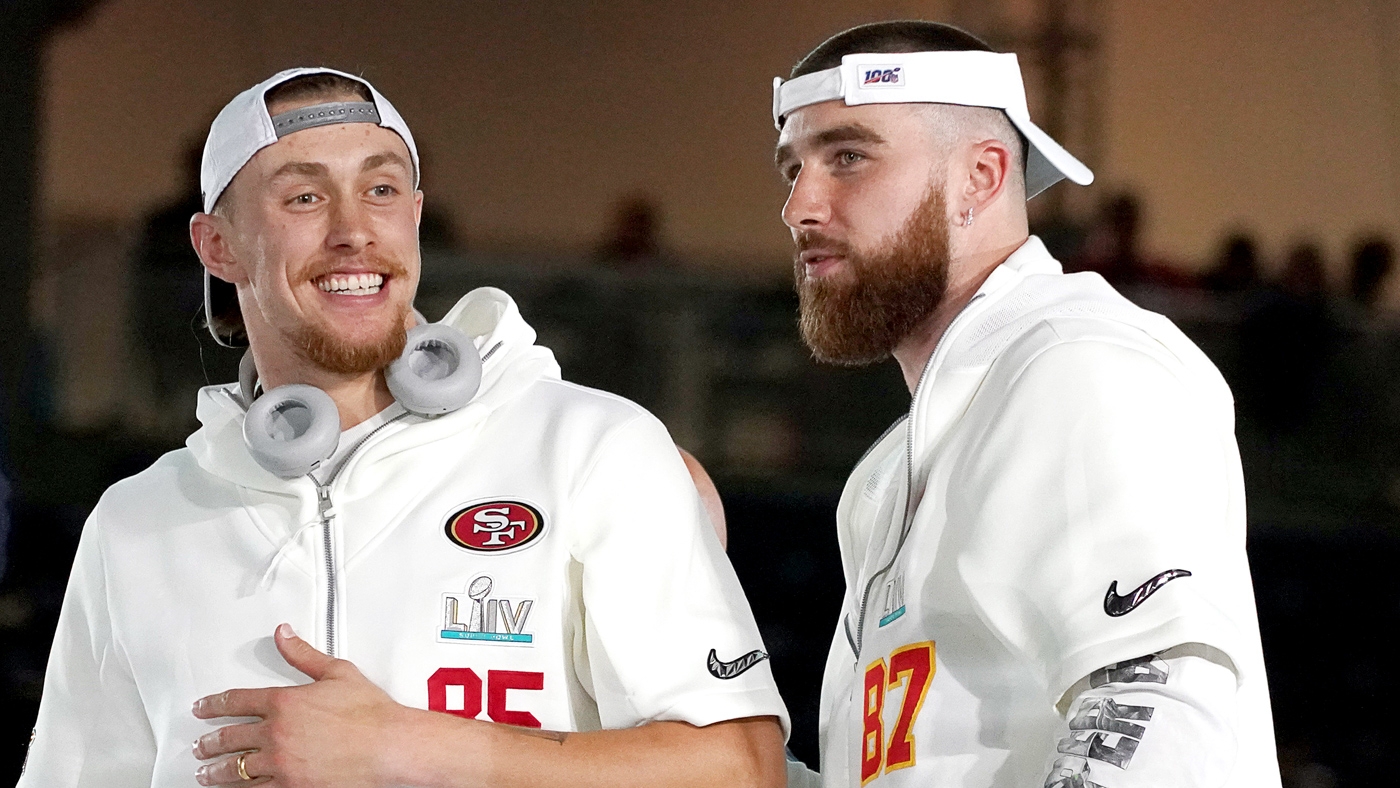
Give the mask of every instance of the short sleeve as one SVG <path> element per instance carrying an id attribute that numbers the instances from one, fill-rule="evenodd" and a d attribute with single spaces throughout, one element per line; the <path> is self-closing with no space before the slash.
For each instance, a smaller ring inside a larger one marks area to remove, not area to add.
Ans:
<path id="1" fill-rule="evenodd" d="M 594 694 L 603 727 L 620 728 L 658 720 L 684 721 L 699 726 L 742 717 L 776 716 L 788 731 L 788 714 L 775 686 L 763 644 L 740 584 L 710 525 L 691 479 L 666 429 L 651 416 L 638 416 L 606 436 L 574 499 L 573 555 L 581 563 L 586 645 Z"/>
<path id="2" fill-rule="evenodd" d="M 107 603 L 107 575 L 101 549 L 99 508 L 88 520 L 79 545 L 52 646 L 34 736 L 18 788 L 143 788 L 150 785 L 156 756 L 156 743 L 128 663 L 113 637 Z"/>
<path id="3" fill-rule="evenodd" d="M 1215 390 L 1189 382 L 1188 373 L 1143 350 L 1099 339 L 1055 344 L 1029 361 L 1014 379 L 951 480 L 950 518 L 964 517 L 974 524 L 957 569 L 981 616 L 1011 649 L 1042 669 L 1052 704 L 1075 682 L 1097 668 L 1184 643 L 1205 643 L 1239 659 L 1251 647 L 1247 629 L 1254 619 L 1253 596 L 1244 549 L 1243 483 L 1226 403 L 1211 400 Z"/>

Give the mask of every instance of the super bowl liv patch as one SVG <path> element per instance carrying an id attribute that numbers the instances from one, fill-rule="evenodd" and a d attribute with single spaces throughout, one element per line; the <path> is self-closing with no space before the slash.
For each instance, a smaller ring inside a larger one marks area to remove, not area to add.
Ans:
<path id="1" fill-rule="evenodd" d="M 902 570 L 885 583 L 883 591 L 884 601 L 878 625 L 884 627 L 894 622 L 902 617 L 906 611 L 904 596 L 904 575 Z"/>
<path id="2" fill-rule="evenodd" d="M 441 642 L 469 643 L 473 642 L 512 645 L 533 645 L 533 634 L 527 631 L 527 623 L 534 603 L 533 599 L 492 595 L 494 582 L 489 575 L 479 575 L 469 582 L 464 592 L 449 592 L 442 595 L 442 625 L 437 639 Z"/>

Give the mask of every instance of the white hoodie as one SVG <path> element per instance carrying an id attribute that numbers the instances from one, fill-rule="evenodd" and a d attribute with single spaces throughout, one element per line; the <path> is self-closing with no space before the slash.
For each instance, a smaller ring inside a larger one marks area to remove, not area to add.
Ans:
<path id="1" fill-rule="evenodd" d="M 229 688 L 291 685 L 308 681 L 278 656 L 270 634 L 284 620 L 315 645 L 353 662 L 399 703 L 501 722 L 571 731 L 628 727 L 659 719 L 703 725 L 734 718 L 774 714 L 788 725 L 750 610 L 671 439 L 657 419 L 627 400 L 560 381 L 558 366 L 504 292 L 484 287 L 467 295 L 443 320 L 471 336 L 486 357 L 481 390 L 467 407 L 433 420 L 403 414 L 370 434 L 327 484 L 324 510 L 312 479 L 280 480 L 254 463 L 241 437 L 243 410 L 231 385 L 202 389 L 197 413 L 203 425 L 181 449 L 106 491 L 84 529 L 53 646 L 38 721 L 21 788 L 192 786 L 198 764 L 190 749 L 195 738 L 229 721 L 197 721 L 189 712 L 194 699 Z"/>
<path id="2" fill-rule="evenodd" d="M 1168 319 L 1133 306 L 1095 274 L 1066 275 L 1034 236 L 992 273 L 937 345 L 916 388 L 909 417 L 890 430 L 852 472 L 836 514 L 847 592 L 824 675 L 821 709 L 822 781 L 828 788 L 862 786 L 1070 786 L 1213 785 L 1240 788 L 1279 786 L 1269 699 L 1246 555 L 1244 495 L 1229 389 L 1212 364 Z"/>

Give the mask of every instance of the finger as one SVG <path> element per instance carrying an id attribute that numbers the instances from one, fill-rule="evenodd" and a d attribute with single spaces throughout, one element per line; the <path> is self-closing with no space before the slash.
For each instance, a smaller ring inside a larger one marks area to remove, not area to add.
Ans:
<path id="1" fill-rule="evenodd" d="M 244 759 L 244 767 L 251 779 L 245 782 L 238 772 L 238 756 L 231 756 L 217 762 L 199 767 L 195 774 L 197 782 L 202 786 L 245 785 L 264 784 L 272 778 L 269 758 L 260 752 L 249 752 Z"/>
<path id="2" fill-rule="evenodd" d="M 273 690 L 269 688 L 263 689 L 233 689 L 196 700 L 191 711 L 197 719 L 211 719 L 221 717 L 266 717 L 270 706 L 269 696 Z"/>
<path id="3" fill-rule="evenodd" d="M 339 661 L 321 652 L 296 635 L 288 624 L 278 625 L 274 637 L 277 647 L 287 663 L 314 680 L 323 680 Z"/>
<path id="4" fill-rule="evenodd" d="M 195 741 L 193 751 L 196 759 L 205 760 L 221 755 L 259 749 L 267 746 L 268 742 L 263 722 L 225 726 L 203 735 Z"/>

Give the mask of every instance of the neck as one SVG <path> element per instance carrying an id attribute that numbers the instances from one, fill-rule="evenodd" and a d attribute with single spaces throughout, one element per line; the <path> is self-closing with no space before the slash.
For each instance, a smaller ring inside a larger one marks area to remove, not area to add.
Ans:
<path id="1" fill-rule="evenodd" d="M 261 383 L 265 390 L 292 383 L 308 384 L 321 389 L 329 395 L 338 407 L 341 429 L 345 430 L 357 425 L 388 407 L 394 402 L 382 371 L 347 375 L 328 372 L 320 369 L 299 358 L 284 358 L 272 353 L 260 353 L 255 345 L 253 352 Z"/>
<path id="2" fill-rule="evenodd" d="M 976 247 L 950 260 L 948 284 L 943 298 L 932 314 L 894 349 L 892 354 L 900 365 L 903 376 L 911 396 L 915 393 L 925 368 L 936 347 L 954 320 L 972 299 L 993 270 L 1024 244 L 1028 236 L 1020 233 L 1019 238 Z"/>

